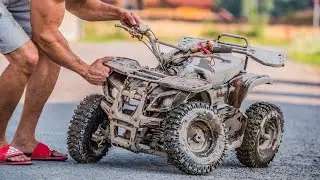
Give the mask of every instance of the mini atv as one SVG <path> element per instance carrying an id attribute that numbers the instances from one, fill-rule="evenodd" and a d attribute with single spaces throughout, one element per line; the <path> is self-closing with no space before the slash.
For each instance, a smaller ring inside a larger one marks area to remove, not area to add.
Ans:
<path id="1" fill-rule="evenodd" d="M 144 153 L 167 157 L 168 161 L 182 171 L 189 174 L 198 175 L 209 173 L 221 163 L 227 150 L 236 150 L 237 156 L 241 163 L 249 167 L 265 167 L 273 160 L 281 142 L 284 126 L 283 115 L 279 107 L 267 102 L 258 102 L 253 104 L 244 112 L 240 111 L 241 104 L 252 88 L 259 85 L 272 83 L 271 77 L 264 75 L 250 74 L 246 72 L 248 59 L 252 59 L 264 65 L 274 67 L 283 67 L 285 63 L 285 58 L 284 54 L 251 47 L 245 37 L 227 34 L 220 34 L 216 40 L 207 40 L 189 37 L 182 37 L 178 45 L 170 44 L 159 40 L 147 25 L 141 25 L 135 28 L 130 28 L 120 25 L 116 25 L 146 44 L 160 63 L 156 68 L 143 67 L 135 60 L 118 56 L 105 64 L 113 70 L 103 88 L 104 95 L 95 94 L 86 97 L 77 108 L 69 126 L 67 143 L 69 152 L 73 159 L 81 163 L 91 163 L 99 161 L 108 151 L 111 146 L 117 146 L 138 153 Z M 171 47 L 172 51 L 165 53 L 161 51 L 161 45 Z M 230 38 L 238 41 L 243 41 L 243 44 L 230 43 Z"/>

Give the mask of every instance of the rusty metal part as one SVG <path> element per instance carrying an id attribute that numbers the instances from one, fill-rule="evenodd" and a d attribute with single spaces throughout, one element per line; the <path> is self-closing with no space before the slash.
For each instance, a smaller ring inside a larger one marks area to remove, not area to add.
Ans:
<path id="1" fill-rule="evenodd" d="M 243 74 L 234 78 L 230 83 L 233 87 L 233 88 L 230 93 L 228 101 L 228 105 L 229 104 L 233 105 L 236 109 L 240 108 L 243 101 L 250 91 L 255 87 L 259 85 L 266 84 L 272 84 L 272 80 L 269 76 L 265 75 L 247 74 Z"/>

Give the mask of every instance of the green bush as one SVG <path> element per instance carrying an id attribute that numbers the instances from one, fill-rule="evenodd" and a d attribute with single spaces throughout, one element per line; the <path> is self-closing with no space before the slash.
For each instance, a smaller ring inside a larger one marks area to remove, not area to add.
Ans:
<path id="1" fill-rule="evenodd" d="M 84 34 L 81 40 L 85 42 L 105 42 L 119 40 L 125 40 L 129 39 L 129 37 L 123 30 L 119 29 L 115 29 L 111 31 L 107 31 L 104 33 L 98 33 L 97 31 L 97 27 L 93 26 L 91 26 L 91 23 L 85 23 L 84 26 Z M 110 22 L 105 22 L 98 28 L 103 28 L 107 29 L 110 28 L 114 28 L 114 23 Z"/>
<path id="2" fill-rule="evenodd" d="M 248 21 L 251 26 L 252 29 L 251 30 L 248 34 L 248 36 L 253 37 L 259 38 L 263 38 L 264 36 L 264 30 L 266 26 L 268 23 L 268 19 L 269 19 L 267 15 L 260 14 L 256 9 L 252 9 L 248 18 Z"/>
<path id="3" fill-rule="evenodd" d="M 320 38 L 311 38 L 307 39 L 300 39 L 291 44 L 288 49 L 289 55 L 293 60 L 300 62 L 316 65 L 320 67 Z"/>

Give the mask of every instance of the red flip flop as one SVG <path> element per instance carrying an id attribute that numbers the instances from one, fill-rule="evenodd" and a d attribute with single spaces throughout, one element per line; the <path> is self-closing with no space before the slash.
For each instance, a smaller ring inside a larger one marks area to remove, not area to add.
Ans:
<path id="1" fill-rule="evenodd" d="M 7 165 L 30 165 L 33 163 L 30 161 L 12 161 L 8 158 L 24 155 L 24 153 L 15 148 L 10 145 L 8 145 L 0 149 L 0 164 Z"/>
<path id="2" fill-rule="evenodd" d="M 38 144 L 32 153 L 24 153 L 25 155 L 29 157 L 33 160 L 46 161 L 65 161 L 68 159 L 67 155 L 64 155 L 50 148 L 46 145 L 42 143 L 38 143 Z"/>

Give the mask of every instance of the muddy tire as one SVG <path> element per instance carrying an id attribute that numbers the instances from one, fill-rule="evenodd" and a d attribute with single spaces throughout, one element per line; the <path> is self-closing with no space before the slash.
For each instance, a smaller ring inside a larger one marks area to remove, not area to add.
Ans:
<path id="1" fill-rule="evenodd" d="M 100 105 L 101 102 L 104 97 L 102 95 L 98 95 L 94 94 L 87 97 L 81 102 L 75 110 L 73 118 L 70 123 L 68 133 L 67 144 L 69 153 L 74 160 L 80 163 L 92 163 L 97 162 L 103 158 L 106 154 L 111 145 L 106 134 L 105 139 L 98 141 L 92 139 L 95 134 L 104 132 L 106 131 L 101 131 L 109 128 L 108 125 L 109 123 L 106 115 L 101 108 Z"/>
<path id="2" fill-rule="evenodd" d="M 249 167 L 256 167 L 254 168 L 266 167 L 272 161 L 280 146 L 284 129 L 284 123 L 283 114 L 280 109 L 280 108 L 270 103 L 264 102 L 258 102 L 253 104 L 246 110 L 246 114 L 248 117 L 248 123 L 244 135 L 243 141 L 241 147 L 236 149 L 237 153 L 237 157 L 241 163 Z"/>
<path id="3" fill-rule="evenodd" d="M 217 114 L 216 106 L 212 106 L 206 103 L 196 102 L 191 102 L 177 108 L 169 114 L 165 121 L 166 127 L 164 133 L 164 142 L 168 157 L 168 162 L 172 164 L 185 173 L 195 175 L 201 175 L 209 173 L 214 169 L 222 162 L 226 148 L 226 140 L 224 126 Z"/>

